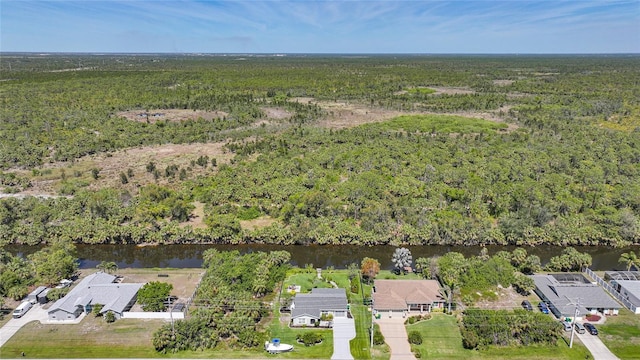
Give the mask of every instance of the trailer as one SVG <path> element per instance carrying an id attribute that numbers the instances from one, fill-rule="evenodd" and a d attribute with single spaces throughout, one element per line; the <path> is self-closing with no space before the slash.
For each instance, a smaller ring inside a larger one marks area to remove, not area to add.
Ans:
<path id="1" fill-rule="evenodd" d="M 26 300 L 32 303 L 32 304 L 36 304 L 38 301 L 37 296 L 47 288 L 44 286 L 39 286 L 27 296 Z"/>
<path id="2" fill-rule="evenodd" d="M 41 292 L 37 295 L 37 302 L 41 304 L 46 304 L 49 300 L 47 297 L 48 293 L 52 290 L 51 288 L 47 288 Z"/>

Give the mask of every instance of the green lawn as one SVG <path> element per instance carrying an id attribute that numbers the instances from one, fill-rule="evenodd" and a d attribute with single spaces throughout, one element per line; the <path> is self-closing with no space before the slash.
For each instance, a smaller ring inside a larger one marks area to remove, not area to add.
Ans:
<path id="1" fill-rule="evenodd" d="M 279 311 L 275 311 L 274 319 L 273 320 L 269 327 L 269 333 L 271 338 L 279 338 L 282 343 L 291 344 L 295 346 L 293 352 L 278 355 L 278 357 L 289 358 L 330 358 L 333 353 L 333 332 L 329 329 L 307 328 L 291 328 L 286 324 L 281 323 L 279 319 Z M 322 333 L 324 339 L 322 343 L 314 346 L 306 347 L 296 341 L 297 335 L 310 331 Z"/>
<path id="2" fill-rule="evenodd" d="M 149 320 L 143 321 L 130 319 L 117 321 L 111 324 L 105 323 L 102 318 L 87 315 L 79 325 L 43 325 L 37 322 L 31 322 L 23 327 L 1 348 L 0 357 L 5 358 L 19 357 L 23 351 L 27 357 L 52 358 L 128 357 L 150 358 L 162 356 L 154 350 L 151 341 L 151 335 L 165 322 L 161 320 Z"/>
<path id="3" fill-rule="evenodd" d="M 362 125 L 364 127 L 385 130 L 403 130 L 407 132 L 418 132 L 427 133 L 431 132 L 446 133 L 459 133 L 464 134 L 471 133 L 492 132 L 496 130 L 508 128 L 506 124 L 493 122 L 481 119 L 458 116 L 446 115 L 403 115 L 384 122 L 372 124 Z"/>
<path id="4" fill-rule="evenodd" d="M 389 270 L 381 270 L 377 276 L 376 275 L 376 279 L 392 279 L 413 280 L 420 280 L 424 278 L 419 274 L 414 273 L 404 274 L 396 274 L 393 272 Z"/>
<path id="5" fill-rule="evenodd" d="M 574 344 L 574 349 L 569 349 L 564 340 L 560 340 L 557 346 L 497 347 L 491 347 L 482 351 L 464 349 L 462 345 L 462 339 L 455 316 L 440 314 L 433 314 L 432 319 L 407 326 L 407 332 L 414 330 L 420 331 L 423 337 L 423 342 L 420 346 L 412 345 L 412 350 L 420 352 L 422 358 L 447 359 L 524 359 L 585 359 L 589 352 L 580 344 Z"/>
<path id="6" fill-rule="evenodd" d="M 621 309 L 619 315 L 615 316 L 608 316 L 604 325 L 597 326 L 600 338 L 613 353 L 621 359 L 640 359 L 640 315 L 633 314 L 630 310 Z"/>

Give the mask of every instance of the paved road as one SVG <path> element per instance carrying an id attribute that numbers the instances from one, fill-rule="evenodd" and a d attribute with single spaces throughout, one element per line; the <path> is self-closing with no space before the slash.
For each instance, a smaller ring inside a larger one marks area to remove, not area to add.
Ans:
<path id="1" fill-rule="evenodd" d="M 378 324 L 387 344 L 388 344 L 391 350 L 391 355 L 390 360 L 417 360 L 411 350 L 408 340 L 408 336 L 404 324 L 405 318 L 389 318 L 383 315 L 381 319 L 377 319 L 376 322 Z"/>
<path id="2" fill-rule="evenodd" d="M 344 318 L 335 318 L 333 321 L 333 328 L 334 350 L 331 360 L 353 360 L 350 349 L 350 340 L 355 338 L 356 334 L 354 319 Z"/>
<path id="3" fill-rule="evenodd" d="M 39 304 L 36 304 L 22 317 L 18 319 L 10 319 L 0 330 L 0 347 L 4 345 L 21 327 L 28 323 L 32 321 L 45 321 L 48 317 L 47 311 Z M 11 316 L 11 314 L 7 314 L 7 316 Z"/>
<path id="4" fill-rule="evenodd" d="M 602 342 L 598 336 L 595 336 L 588 333 L 582 334 L 575 333 L 580 340 L 587 348 L 591 353 L 594 359 L 595 360 L 619 360 Z"/>

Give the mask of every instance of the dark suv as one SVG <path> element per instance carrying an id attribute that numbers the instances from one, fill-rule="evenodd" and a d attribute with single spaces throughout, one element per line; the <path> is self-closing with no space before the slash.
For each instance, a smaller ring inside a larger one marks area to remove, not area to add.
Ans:
<path id="1" fill-rule="evenodd" d="M 590 323 L 584 323 L 583 325 L 588 332 L 592 335 L 598 335 L 598 331 L 594 325 Z"/>
<path id="2" fill-rule="evenodd" d="M 533 309 L 532 304 L 527 300 L 523 300 L 521 304 L 521 305 L 524 309 L 528 311 L 532 311 Z"/>

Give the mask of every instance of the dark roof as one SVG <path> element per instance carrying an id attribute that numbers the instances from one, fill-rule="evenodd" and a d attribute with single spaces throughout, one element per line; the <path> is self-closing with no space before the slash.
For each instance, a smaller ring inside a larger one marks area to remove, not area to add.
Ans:
<path id="1" fill-rule="evenodd" d="M 292 318 L 306 315 L 317 318 L 320 318 L 322 311 L 347 311 L 347 301 L 345 289 L 340 289 L 314 288 L 310 294 L 295 294 L 291 308 L 291 312 Z"/>
<path id="2" fill-rule="evenodd" d="M 575 301 L 579 301 L 580 306 L 578 308 L 580 315 L 588 313 L 588 309 L 600 308 L 607 309 L 618 309 L 622 307 L 599 286 L 591 283 L 586 284 L 581 282 L 561 282 L 551 275 L 531 275 L 536 285 L 536 290 L 560 312 L 562 316 L 573 316 L 575 309 Z"/>

